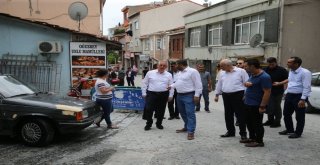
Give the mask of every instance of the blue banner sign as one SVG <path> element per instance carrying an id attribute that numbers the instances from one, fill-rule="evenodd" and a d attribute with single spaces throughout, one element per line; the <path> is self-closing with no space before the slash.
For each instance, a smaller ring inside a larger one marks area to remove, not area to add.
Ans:
<path id="1" fill-rule="evenodd" d="M 141 88 L 137 87 L 116 87 L 114 91 L 113 92 L 113 98 L 112 100 L 114 109 L 129 110 L 144 110 L 145 101 L 144 100 L 142 96 L 142 93 Z"/>

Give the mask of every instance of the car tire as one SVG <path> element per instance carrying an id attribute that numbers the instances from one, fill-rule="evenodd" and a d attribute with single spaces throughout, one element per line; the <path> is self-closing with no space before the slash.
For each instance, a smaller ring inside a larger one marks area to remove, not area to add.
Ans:
<path id="1" fill-rule="evenodd" d="M 306 114 L 307 113 L 313 113 L 317 110 L 309 103 L 311 102 L 307 102 Z"/>
<path id="2" fill-rule="evenodd" d="M 55 132 L 51 124 L 46 121 L 42 119 L 32 119 L 34 120 L 29 120 L 23 123 L 20 128 L 20 136 L 22 140 L 26 145 L 33 146 L 45 146 L 49 144 L 53 139 Z"/>

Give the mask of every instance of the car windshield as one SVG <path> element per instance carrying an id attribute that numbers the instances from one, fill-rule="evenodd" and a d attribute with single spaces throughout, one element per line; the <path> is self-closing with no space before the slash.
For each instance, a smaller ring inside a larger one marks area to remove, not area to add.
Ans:
<path id="1" fill-rule="evenodd" d="M 14 78 L 10 76 L 0 76 L 0 84 L 1 88 L 0 89 L 0 93 L 5 97 L 11 97 L 24 95 L 35 94 L 36 92 L 36 91 L 26 85 Z"/>

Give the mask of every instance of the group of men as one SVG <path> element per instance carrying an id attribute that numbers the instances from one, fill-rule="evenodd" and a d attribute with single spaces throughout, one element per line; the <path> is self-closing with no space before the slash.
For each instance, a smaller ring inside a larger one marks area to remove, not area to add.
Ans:
<path id="1" fill-rule="evenodd" d="M 287 70 L 277 64 L 276 58 L 271 57 L 267 59 L 268 67 L 263 70 L 260 65 L 260 63 L 257 59 L 241 60 L 237 61 L 237 67 L 233 65 L 231 60 L 225 59 L 220 62 L 220 66 L 223 71 L 221 72 L 216 85 L 216 94 L 215 101 L 218 101 L 219 95 L 222 95 L 225 111 L 225 120 L 227 132 L 220 137 L 235 137 L 234 114 L 239 122 L 239 133 L 241 137 L 240 143 L 245 143 L 245 147 L 264 147 L 263 139 L 264 135 L 264 126 L 269 126 L 272 128 L 280 127 L 282 114 L 281 103 L 284 93 L 285 95 L 284 111 L 283 111 L 286 130 L 279 132 L 280 135 L 289 135 L 289 138 L 297 138 L 301 137 L 303 131 L 305 120 L 305 116 L 306 100 L 309 96 L 311 91 L 311 72 L 301 67 L 302 61 L 299 57 L 292 57 L 288 59 L 287 65 L 290 70 L 288 75 Z M 293 128 L 292 115 L 295 111 L 297 123 L 296 129 Z M 263 124 L 263 114 L 268 113 L 268 120 Z M 249 133 L 249 139 L 247 136 L 247 129 Z"/>
<path id="2" fill-rule="evenodd" d="M 260 62 L 256 59 L 251 59 L 247 60 L 239 59 L 236 67 L 230 59 L 224 59 L 220 61 L 219 65 L 222 70 L 217 78 L 214 101 L 219 101 L 219 95 L 222 95 L 225 111 L 225 121 L 227 132 L 221 136 L 222 138 L 229 137 L 234 137 L 236 131 L 234 121 L 234 115 L 238 122 L 240 137 L 241 135 L 240 143 L 244 143 L 248 147 L 263 147 L 264 126 L 270 126 L 271 128 L 280 127 L 281 120 L 282 116 L 281 103 L 284 93 L 285 95 L 284 111 L 283 111 L 286 130 L 279 132 L 280 135 L 289 135 L 289 138 L 297 138 L 301 137 L 304 127 L 306 102 L 311 92 L 311 72 L 301 67 L 302 61 L 299 57 L 291 57 L 288 61 L 289 72 L 285 69 L 277 64 L 276 58 L 271 57 L 267 59 L 268 66 L 265 70 L 260 66 Z M 212 90 L 210 73 L 205 71 L 203 63 L 196 66 L 198 70 L 189 67 L 186 60 L 179 60 L 175 63 L 171 64 L 171 68 L 170 72 L 166 71 L 168 62 L 164 61 L 159 62 L 157 69 L 149 71 L 145 74 L 142 85 L 142 94 L 146 101 L 146 106 L 144 114 L 144 118 L 147 120 L 145 128 L 146 131 L 150 130 L 153 123 L 153 113 L 157 112 L 157 117 L 156 128 L 163 129 L 162 123 L 166 107 L 167 101 L 170 115 L 169 120 L 179 118 L 179 112 L 184 122 L 184 128 L 176 130 L 177 133 L 188 132 L 187 139 L 190 140 L 194 139 L 194 134 L 196 127 L 196 117 L 195 112 L 200 110 L 200 99 L 203 95 L 205 105 L 204 110 L 209 113 L 209 94 Z M 296 129 L 293 128 L 292 115 L 295 111 L 297 123 Z M 263 114 L 268 113 L 268 120 L 263 124 Z M 173 108 L 175 102 L 177 108 Z M 249 136 L 247 138 L 247 129 Z"/>
<path id="3" fill-rule="evenodd" d="M 202 88 L 203 90 L 201 79 L 199 72 L 195 69 L 189 67 L 186 60 L 178 60 L 175 64 L 171 64 L 172 70 L 171 69 L 172 74 L 166 71 L 167 67 L 167 61 L 160 61 L 158 65 L 157 69 L 152 70 L 147 72 L 143 80 L 142 85 L 142 95 L 146 101 L 146 106 L 143 118 L 147 120 L 146 125 L 144 128 L 146 131 L 150 130 L 153 123 L 153 113 L 156 112 L 157 113 L 156 118 L 157 116 L 156 127 L 159 129 L 163 129 L 162 123 L 166 107 L 167 102 L 169 102 L 170 118 L 168 119 L 179 118 L 179 112 L 184 122 L 183 128 L 175 131 L 178 133 L 187 132 L 187 140 L 194 140 L 194 134 L 196 127 L 196 123 L 195 106 L 200 100 L 200 96 L 202 93 Z M 176 104 L 178 111 L 173 111 L 173 99 L 176 91 Z"/>

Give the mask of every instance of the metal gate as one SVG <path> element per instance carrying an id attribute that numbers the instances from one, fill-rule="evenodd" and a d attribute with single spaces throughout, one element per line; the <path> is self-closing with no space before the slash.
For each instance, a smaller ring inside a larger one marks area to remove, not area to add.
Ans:
<path id="1" fill-rule="evenodd" d="M 37 60 L 37 56 L 31 55 L 18 55 L 4 54 L 0 60 L 0 73 L 5 74 L 9 74 L 14 76 L 20 80 L 28 83 L 33 86 L 34 86 L 42 92 L 50 92 L 59 93 L 60 87 L 61 70 L 62 66 L 61 64 L 56 64 L 55 62 L 39 61 Z"/>

